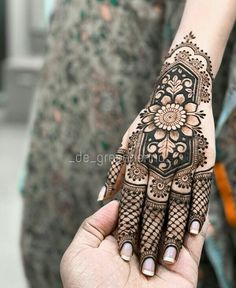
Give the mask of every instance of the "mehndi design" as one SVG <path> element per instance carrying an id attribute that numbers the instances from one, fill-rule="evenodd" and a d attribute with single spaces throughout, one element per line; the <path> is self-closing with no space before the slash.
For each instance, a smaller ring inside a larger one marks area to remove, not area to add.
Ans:
<path id="1" fill-rule="evenodd" d="M 123 185 L 119 216 L 118 233 L 118 242 L 120 249 L 126 241 L 136 245 L 138 239 L 141 265 L 148 256 L 156 261 L 160 248 L 160 240 L 165 229 L 164 248 L 171 246 L 176 248 L 177 255 L 181 248 L 186 230 L 190 228 L 192 222 L 197 221 L 200 230 L 205 220 L 208 205 L 212 175 L 212 169 L 215 160 L 214 141 L 207 130 L 208 122 L 212 123 L 212 131 L 214 128 L 211 110 L 212 71 L 209 57 L 193 43 L 194 35 L 191 33 L 185 37 L 183 42 L 171 50 L 164 63 L 160 76 L 157 80 L 155 87 L 148 104 L 139 114 L 123 138 L 122 146 L 114 160 L 108 174 L 106 186 L 102 191 L 104 200 L 115 194 L 122 185 L 121 174 L 125 174 L 125 181 Z"/>

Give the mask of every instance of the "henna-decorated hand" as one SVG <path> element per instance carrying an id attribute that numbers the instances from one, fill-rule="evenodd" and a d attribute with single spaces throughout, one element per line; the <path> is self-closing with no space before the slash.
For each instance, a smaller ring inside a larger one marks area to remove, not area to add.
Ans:
<path id="1" fill-rule="evenodd" d="M 139 270 L 138 258 L 134 255 L 130 262 L 126 263 L 120 257 L 118 252 L 117 241 L 111 234 L 117 223 L 119 201 L 113 201 L 103 207 L 94 214 L 84 221 L 71 244 L 64 255 L 61 264 L 61 275 L 64 288 L 77 288 L 81 287 L 86 288 L 102 287 L 107 288 L 154 288 L 158 287 L 165 288 L 196 288 L 197 284 L 198 265 L 206 231 L 208 225 L 204 225 L 204 233 L 200 233 L 197 237 L 188 236 L 180 253 L 178 262 L 170 267 L 161 264 L 155 276 L 150 279 L 141 274 Z"/>
<path id="2" fill-rule="evenodd" d="M 155 266 L 160 250 L 164 252 L 163 260 L 168 263 L 174 263 L 181 249 L 184 237 L 187 231 L 193 234 L 198 234 L 205 220 L 208 206 L 212 175 L 212 171 L 215 161 L 214 125 L 211 101 L 212 80 L 211 63 L 209 57 L 192 42 L 194 37 L 191 32 L 183 42 L 170 52 L 164 63 L 162 70 L 148 104 L 139 114 L 123 137 L 122 144 L 111 164 L 106 183 L 99 195 L 99 200 L 109 199 L 122 188 L 121 206 L 119 212 L 118 235 L 117 239 L 123 260 L 130 260 L 133 250 L 137 248 L 143 273 L 147 275 L 154 275 Z"/>

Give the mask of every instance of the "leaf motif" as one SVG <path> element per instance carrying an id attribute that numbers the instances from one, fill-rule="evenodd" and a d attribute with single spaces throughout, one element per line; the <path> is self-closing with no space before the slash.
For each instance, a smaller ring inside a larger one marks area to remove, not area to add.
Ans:
<path id="1" fill-rule="evenodd" d="M 169 87 L 167 87 L 166 91 L 173 95 L 177 94 L 177 93 L 183 89 L 182 81 L 178 78 L 179 77 L 175 75 L 172 79 L 168 81 Z"/>
<path id="2" fill-rule="evenodd" d="M 188 93 L 188 98 L 191 98 L 193 94 L 193 93 L 192 89 L 188 88 L 186 90 Z"/>
<path id="3" fill-rule="evenodd" d="M 177 165 L 178 163 L 178 159 L 175 159 L 174 161 L 174 165 Z"/>
<path id="4" fill-rule="evenodd" d="M 173 157 L 173 158 L 177 158 L 179 154 L 178 152 L 174 152 Z"/>
<path id="5" fill-rule="evenodd" d="M 159 148 L 158 151 L 162 156 L 164 160 L 168 158 L 169 153 L 173 153 L 174 152 L 173 148 L 175 148 L 175 144 L 170 140 L 168 134 L 158 145 Z"/>

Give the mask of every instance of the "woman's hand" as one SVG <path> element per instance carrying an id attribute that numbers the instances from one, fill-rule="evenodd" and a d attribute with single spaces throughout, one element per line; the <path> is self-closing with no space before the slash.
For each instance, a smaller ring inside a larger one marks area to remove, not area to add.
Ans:
<path id="1" fill-rule="evenodd" d="M 210 58 L 193 43 L 194 35 L 190 32 L 181 44 L 177 45 L 169 54 L 164 63 L 162 70 L 148 104 L 139 114 L 126 133 L 122 141 L 122 145 L 111 164 L 106 183 L 100 192 L 98 200 L 109 199 L 122 188 L 121 195 L 122 195 L 119 213 L 118 234 L 117 238 L 121 256 L 124 260 L 129 261 L 135 249 L 137 248 L 141 268 L 144 274 L 151 276 L 155 274 L 155 264 L 162 245 L 165 263 L 172 264 L 176 261 L 183 243 L 184 237 L 187 231 L 195 235 L 199 233 L 205 220 L 208 206 L 212 175 L 212 171 L 215 161 L 214 123 L 212 113 L 211 97 L 212 87 L 212 70 Z"/>
<path id="2" fill-rule="evenodd" d="M 187 236 L 182 250 L 176 263 L 170 267 L 160 264 L 154 277 L 149 279 L 139 272 L 138 260 L 136 256 L 132 257 L 131 262 L 125 262 L 120 258 L 116 239 L 111 234 L 117 224 L 119 201 L 112 201 L 98 211 L 93 215 L 84 221 L 71 244 L 64 255 L 61 264 L 61 275 L 64 288 L 77 288 L 81 287 L 86 288 L 94 287 L 115 288 L 130 288 L 146 287 L 177 288 L 195 288 L 197 284 L 198 265 L 207 227 L 204 225 L 203 231 L 197 237 Z"/>

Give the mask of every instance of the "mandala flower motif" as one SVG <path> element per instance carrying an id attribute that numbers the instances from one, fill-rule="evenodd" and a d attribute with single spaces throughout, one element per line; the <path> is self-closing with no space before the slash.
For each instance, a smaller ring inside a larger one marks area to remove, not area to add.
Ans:
<path id="1" fill-rule="evenodd" d="M 183 126 L 186 121 L 186 112 L 183 108 L 183 107 L 178 104 L 172 103 L 174 104 L 168 104 L 160 109 L 158 111 L 153 119 L 155 126 L 163 129 L 164 130 L 169 130 L 167 131 L 173 130 L 177 130 L 177 128 L 179 128 Z"/>
<path id="2" fill-rule="evenodd" d="M 206 138 L 202 135 L 197 134 L 196 136 L 198 148 L 199 149 L 206 150 L 204 149 L 208 148 L 208 144 L 209 144 L 207 140 L 207 138 Z"/>
<path id="3" fill-rule="evenodd" d="M 190 62 L 190 64 L 194 67 L 199 70 L 204 67 L 203 66 L 203 65 L 201 60 L 197 59 L 191 59 Z"/>
<path id="4" fill-rule="evenodd" d="M 157 141 L 163 138 L 169 133 L 172 140 L 177 141 L 179 138 L 179 130 L 185 135 L 191 137 L 193 134 L 194 127 L 197 127 L 200 123 L 199 118 L 195 114 L 197 107 L 196 103 L 188 103 L 184 104 L 185 100 L 184 96 L 182 94 L 178 94 L 173 102 L 170 97 L 166 95 L 162 98 L 161 102 L 164 106 L 160 106 L 156 104 L 153 105 L 148 108 L 148 112 L 144 118 L 142 119 L 142 123 L 145 125 L 144 132 L 150 132 L 155 130 L 154 136 Z"/>
<path id="5" fill-rule="evenodd" d="M 135 164 L 132 164 L 130 168 L 128 170 L 128 174 L 127 172 L 128 177 L 134 181 L 140 181 L 144 179 L 145 179 L 145 178 L 147 174 L 146 170 L 143 166 Z"/>
<path id="6" fill-rule="evenodd" d="M 163 181 L 158 180 L 154 179 L 153 178 L 152 183 L 150 186 L 150 192 L 152 195 L 152 196 L 160 198 L 164 198 L 168 196 L 170 190 L 170 186 L 163 183 Z"/>
<path id="7" fill-rule="evenodd" d="M 184 50 L 182 51 L 180 51 L 180 52 L 176 54 L 175 59 L 176 60 L 188 60 L 190 55 L 190 53 L 188 51 Z"/>
<path id="8" fill-rule="evenodd" d="M 175 180 L 175 184 L 180 188 L 184 188 L 189 189 L 191 187 L 192 179 L 192 174 L 190 173 L 186 173 L 186 171 L 182 171 L 178 173 L 176 178 Z"/>

